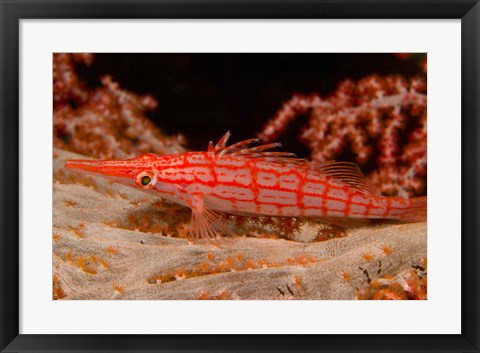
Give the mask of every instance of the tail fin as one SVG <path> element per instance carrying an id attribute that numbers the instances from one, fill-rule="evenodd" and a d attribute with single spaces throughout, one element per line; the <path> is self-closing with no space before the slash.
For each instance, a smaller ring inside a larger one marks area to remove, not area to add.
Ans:
<path id="1" fill-rule="evenodd" d="M 407 222 L 423 222 L 427 221 L 427 196 L 420 197 L 416 197 L 411 199 L 411 203 L 410 207 L 403 210 L 398 214 L 397 219 Z"/>

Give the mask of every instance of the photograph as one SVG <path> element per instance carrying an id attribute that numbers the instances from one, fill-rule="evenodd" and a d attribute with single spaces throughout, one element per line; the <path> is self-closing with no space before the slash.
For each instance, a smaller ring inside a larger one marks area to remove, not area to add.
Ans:
<path id="1" fill-rule="evenodd" d="M 52 54 L 53 68 L 53 159 L 52 300 L 427 300 L 427 53 L 76 53 L 56 52 Z"/>
<path id="2" fill-rule="evenodd" d="M 0 0 L 2 17 L 0 107 L 2 209 L 0 353 L 41 351 L 224 352 L 478 352 L 479 217 L 479 36 L 480 0 L 444 1 L 289 0 L 252 2 L 239 0 L 193 1 L 73 0 L 23 2 Z"/>

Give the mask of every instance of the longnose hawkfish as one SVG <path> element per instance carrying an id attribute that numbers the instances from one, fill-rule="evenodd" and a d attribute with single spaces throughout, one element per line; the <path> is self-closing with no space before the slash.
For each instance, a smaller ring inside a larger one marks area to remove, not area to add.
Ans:
<path id="1" fill-rule="evenodd" d="M 189 152 L 167 155 L 145 154 L 133 159 L 121 160 L 68 160 L 65 164 L 66 168 L 94 174 L 191 208 L 192 214 L 190 233 L 196 237 L 205 239 L 216 237 L 216 230 L 232 236 L 233 232 L 225 223 L 222 213 L 250 216 L 273 216 L 314 218 L 329 223 L 345 224 L 356 220 L 379 219 L 392 219 L 410 222 L 426 221 L 427 197 L 403 198 L 381 196 L 354 163 L 332 161 L 320 163 L 297 158 L 292 153 L 266 151 L 281 145 L 274 143 L 251 147 L 259 139 L 250 139 L 226 146 L 231 132 L 227 132 L 216 145 L 210 141 L 207 152 Z"/>

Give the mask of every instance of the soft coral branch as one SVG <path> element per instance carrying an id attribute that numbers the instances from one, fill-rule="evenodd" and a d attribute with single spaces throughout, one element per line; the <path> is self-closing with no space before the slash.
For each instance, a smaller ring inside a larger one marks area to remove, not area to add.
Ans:
<path id="1" fill-rule="evenodd" d="M 89 63 L 92 59 L 91 54 L 54 54 L 54 112 L 53 116 L 54 134 L 54 146 L 99 158 L 126 158 L 145 153 L 153 152 L 158 154 L 180 152 L 179 144 L 184 142 L 181 137 L 166 137 L 145 117 L 145 113 L 156 108 L 157 103 L 152 96 L 138 96 L 121 88 L 110 76 L 105 76 L 101 79 L 102 87 L 95 89 L 87 89 L 85 85 L 76 75 L 75 66 L 78 61 Z"/>
<path id="2" fill-rule="evenodd" d="M 259 136 L 265 141 L 275 141 L 288 127 L 289 123 L 301 115 L 309 114 L 308 124 L 302 129 L 300 139 L 310 148 L 312 160 L 323 161 L 334 159 L 349 148 L 357 163 L 362 164 L 371 163 L 375 165 L 370 176 L 384 194 L 405 196 L 424 193 L 426 188 L 425 182 L 426 168 L 426 108 L 427 100 L 425 79 L 420 77 L 408 80 L 398 76 L 381 77 L 377 75 L 373 75 L 356 82 L 345 80 L 332 95 L 322 99 L 317 93 L 308 96 L 294 95 L 292 99 L 284 104 L 274 117 L 266 124 Z"/>

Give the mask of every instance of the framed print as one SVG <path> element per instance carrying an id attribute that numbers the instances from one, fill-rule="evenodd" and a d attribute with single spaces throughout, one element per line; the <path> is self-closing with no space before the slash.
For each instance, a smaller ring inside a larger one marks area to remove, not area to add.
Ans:
<path id="1" fill-rule="evenodd" d="M 2 1 L 2 87 L 1 352 L 48 351 L 394 351 L 479 351 L 478 340 L 478 58 L 479 6 L 477 1 L 328 2 L 319 0 L 310 2 L 137 2 Z"/>

